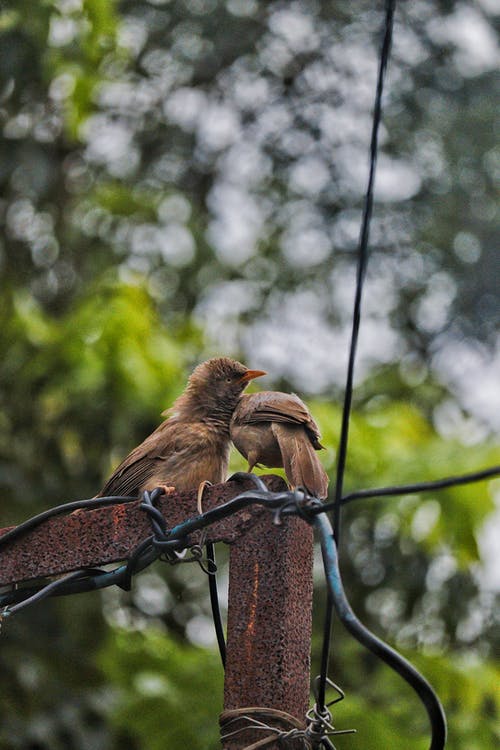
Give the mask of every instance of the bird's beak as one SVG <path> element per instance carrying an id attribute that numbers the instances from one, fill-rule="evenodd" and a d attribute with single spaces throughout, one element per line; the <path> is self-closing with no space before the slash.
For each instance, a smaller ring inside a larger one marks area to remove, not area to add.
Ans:
<path id="1" fill-rule="evenodd" d="M 255 378 L 257 378 L 266 375 L 267 373 L 266 371 L 254 370 L 247 370 L 244 374 L 240 379 L 241 384 L 242 383 L 246 383 Z"/>

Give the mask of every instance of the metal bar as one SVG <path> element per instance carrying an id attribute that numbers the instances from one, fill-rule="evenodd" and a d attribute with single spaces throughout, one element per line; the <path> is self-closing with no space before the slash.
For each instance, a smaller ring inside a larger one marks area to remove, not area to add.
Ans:
<path id="1" fill-rule="evenodd" d="M 229 599 L 224 705 L 226 711 L 251 707 L 261 707 L 283 711 L 299 720 L 303 725 L 309 702 L 310 680 L 310 647 L 312 622 L 312 578 L 313 544 L 311 527 L 300 518 L 286 518 L 281 526 L 275 526 L 271 513 L 266 513 L 231 546 L 230 559 Z M 266 736 L 266 731 L 245 729 L 224 741 L 224 750 L 239 750 Z M 279 748 L 278 742 L 273 742 L 265 748 Z"/>
<path id="2" fill-rule="evenodd" d="M 0 585 L 8 585 L 128 559 L 142 541 L 151 534 L 150 521 L 144 512 L 139 509 L 140 499 L 136 502 L 126 503 L 49 518 L 28 533 L 8 543 L 0 552 Z M 207 531 L 207 541 L 234 541 L 259 515 L 269 513 L 261 507 L 252 506 L 230 517 L 214 522 Z M 193 491 L 182 495 L 170 495 L 159 500 L 158 506 L 171 528 L 198 514 L 197 503 L 197 492 Z M 254 488 L 252 481 L 232 481 L 206 488 L 203 499 L 203 510 L 209 510 L 230 500 L 243 491 Z M 270 490 L 283 489 L 283 481 L 278 477 L 271 475 L 263 478 Z M 195 532 L 189 537 L 193 544 L 199 542 L 199 532 Z M 11 528 L 0 529 L 0 537 Z"/>

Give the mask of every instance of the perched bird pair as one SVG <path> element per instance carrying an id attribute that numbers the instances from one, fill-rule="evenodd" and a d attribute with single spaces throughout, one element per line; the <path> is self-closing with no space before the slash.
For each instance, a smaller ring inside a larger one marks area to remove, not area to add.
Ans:
<path id="1" fill-rule="evenodd" d="M 241 395 L 251 380 L 267 373 L 260 370 L 252 370 L 227 357 L 209 359 L 195 368 L 183 393 L 165 414 L 169 417 L 123 460 L 97 496 L 132 495 L 161 486 L 167 492 L 185 492 L 196 488 L 207 481 L 214 484 L 226 481 L 231 439 L 248 462 L 250 471 L 257 465 L 284 467 L 290 486 L 303 486 L 309 493 L 321 498 L 327 496 L 328 478 L 314 451 L 321 449 L 319 430 L 304 403 L 295 395 L 269 391 L 248 395 Z"/>

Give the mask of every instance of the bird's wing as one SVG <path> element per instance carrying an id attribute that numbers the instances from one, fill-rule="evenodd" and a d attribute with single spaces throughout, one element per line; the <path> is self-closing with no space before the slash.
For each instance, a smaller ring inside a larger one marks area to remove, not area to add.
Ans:
<path id="1" fill-rule="evenodd" d="M 186 453 L 193 455 L 206 445 L 206 436 L 202 426 L 197 423 L 178 423 L 173 420 L 166 420 L 122 461 L 110 477 L 101 491 L 100 496 L 115 495 L 135 495 L 142 486 L 152 477 L 156 475 L 160 466 L 171 464 L 173 469 Z"/>
<path id="2" fill-rule="evenodd" d="M 241 397 L 235 413 L 235 420 L 242 424 L 255 424 L 261 422 L 270 422 L 301 425 L 305 427 L 316 449 L 324 447 L 319 444 L 320 434 L 319 429 L 307 407 L 297 395 L 279 392 L 264 391 L 254 394 L 248 394 Z"/>

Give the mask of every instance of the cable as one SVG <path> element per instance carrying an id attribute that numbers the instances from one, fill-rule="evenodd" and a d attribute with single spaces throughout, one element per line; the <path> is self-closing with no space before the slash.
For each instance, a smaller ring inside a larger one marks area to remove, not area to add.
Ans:
<path id="1" fill-rule="evenodd" d="M 494 466 L 486 469 L 461 475 L 452 476 L 436 480 L 405 485 L 358 490 L 343 496 L 341 500 L 342 506 L 355 500 L 380 497 L 398 496 L 448 488 L 486 480 L 500 475 L 500 466 Z M 334 505 L 333 501 L 324 505 L 320 512 L 332 509 Z"/>
<path id="2" fill-rule="evenodd" d="M 36 590 L 27 597 L 22 599 L 19 603 L 5 609 L 1 614 L 2 618 L 9 616 L 18 612 L 25 607 L 40 601 L 49 596 L 52 595 L 66 584 L 87 574 L 87 570 L 78 570 L 56 580 Z M 96 569 L 95 574 L 98 575 L 103 572 Z"/>
<path id="3" fill-rule="evenodd" d="M 212 614 L 221 661 L 225 668 L 226 662 L 226 646 L 218 593 L 216 574 L 216 568 L 215 548 L 213 542 L 206 542 L 207 557 L 212 566 L 213 571 L 208 573 L 209 591 Z"/>
<path id="4" fill-rule="evenodd" d="M 319 533 L 327 583 L 335 609 L 340 619 L 346 628 L 356 639 L 376 656 L 384 661 L 404 679 L 414 689 L 427 711 L 431 726 L 432 736 L 429 750 L 441 750 L 445 747 L 447 733 L 445 715 L 441 704 L 431 685 L 425 679 L 406 659 L 367 629 L 355 615 L 347 599 L 343 586 L 338 563 L 338 553 L 331 525 L 326 514 L 322 513 L 315 516 L 314 525 Z"/>
<path id="5" fill-rule="evenodd" d="M 335 488 L 334 527 L 335 539 L 338 545 L 340 540 L 341 502 L 346 461 L 350 418 L 352 403 L 354 369 L 361 317 L 361 304 L 362 294 L 368 260 L 368 249 L 369 233 L 373 204 L 373 197 L 378 145 L 378 134 L 381 117 L 383 85 L 391 46 L 395 0 L 387 0 L 383 40 L 381 50 L 373 117 L 370 150 L 370 166 L 367 190 L 365 196 L 358 254 L 357 274 L 350 347 L 340 435 Z"/>
<path id="6" fill-rule="evenodd" d="M 340 545 L 343 483 L 346 463 L 350 418 L 352 403 L 354 369 L 361 317 L 361 304 L 363 287 L 368 259 L 368 247 L 369 233 L 373 204 L 373 197 L 378 145 L 378 134 L 381 118 L 383 85 L 391 46 L 395 0 L 386 0 L 386 8 L 383 40 L 380 55 L 370 146 L 370 163 L 368 183 L 364 203 L 358 253 L 357 276 L 348 364 L 338 453 L 334 500 L 330 506 L 333 510 L 333 524 L 336 545 Z M 333 616 L 332 604 L 328 596 L 325 616 L 320 678 L 318 689 L 318 705 L 321 710 L 324 706 Z"/>

